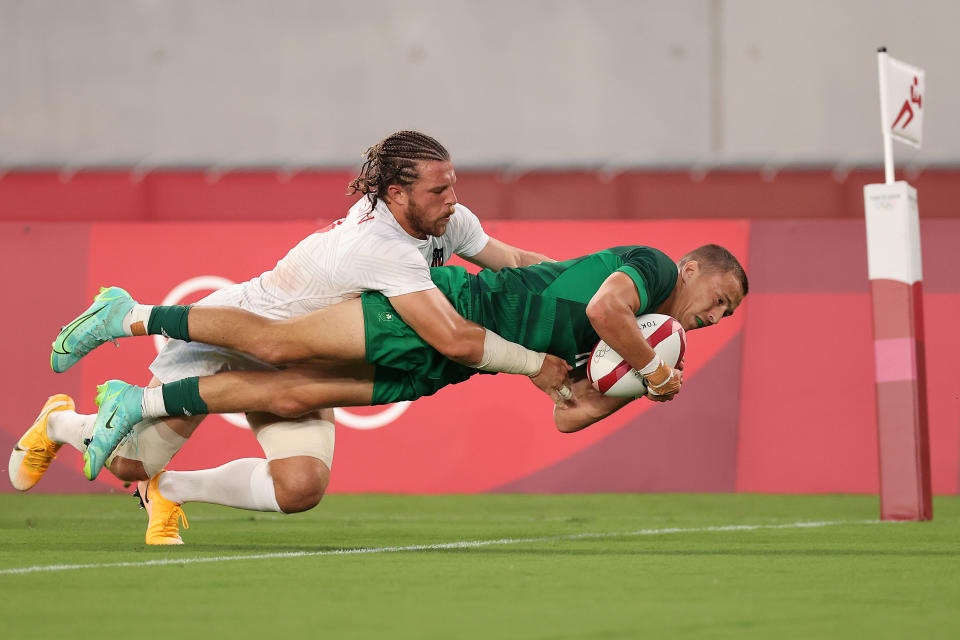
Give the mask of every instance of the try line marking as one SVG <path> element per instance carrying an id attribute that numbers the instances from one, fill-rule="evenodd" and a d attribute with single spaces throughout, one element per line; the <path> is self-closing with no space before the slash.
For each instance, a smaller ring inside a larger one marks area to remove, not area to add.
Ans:
<path id="1" fill-rule="evenodd" d="M 351 548 L 320 551 L 285 552 L 228 556 L 218 556 L 183 558 L 169 558 L 131 562 L 43 565 L 18 568 L 0 569 L 0 575 L 22 574 L 90 569 L 194 564 L 246 560 L 278 559 L 308 557 L 421 551 L 466 549 L 490 546 L 625 537 L 663 535 L 667 534 L 785 529 L 816 528 L 841 525 L 882 524 L 877 520 L 856 520 L 852 521 L 834 521 L 800 522 L 780 524 L 734 525 L 687 528 L 644 529 L 626 532 L 588 533 L 529 538 L 511 538 L 402 546 Z"/>

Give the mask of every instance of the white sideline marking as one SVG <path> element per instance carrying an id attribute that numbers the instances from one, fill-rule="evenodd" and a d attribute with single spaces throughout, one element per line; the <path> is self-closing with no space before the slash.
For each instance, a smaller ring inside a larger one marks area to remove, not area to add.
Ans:
<path id="1" fill-rule="evenodd" d="M 420 545 L 340 549 L 310 552 L 283 552 L 245 555 L 180 558 L 168 558 L 135 562 L 124 562 L 60 565 L 41 565 L 0 570 L 0 575 L 107 568 L 177 565 L 245 560 L 276 559 L 323 556 L 386 553 L 474 548 L 489 546 L 621 537 L 660 535 L 679 533 L 690 533 L 763 530 L 768 529 L 813 528 L 841 525 L 882 524 L 878 520 L 799 522 L 783 524 L 735 525 L 680 528 L 645 529 L 628 532 L 586 533 L 544 537 L 466 541 Z"/>

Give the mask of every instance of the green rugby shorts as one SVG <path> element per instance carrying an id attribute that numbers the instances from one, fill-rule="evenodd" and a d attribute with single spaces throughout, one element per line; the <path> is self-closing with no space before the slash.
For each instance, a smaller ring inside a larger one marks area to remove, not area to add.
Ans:
<path id="1" fill-rule="evenodd" d="M 365 333 L 366 361 L 376 366 L 372 403 L 376 405 L 414 399 L 434 393 L 444 386 L 463 382 L 479 371 L 457 363 L 447 358 L 434 349 L 400 318 L 386 297 L 378 292 L 364 292 L 361 297 Z"/>

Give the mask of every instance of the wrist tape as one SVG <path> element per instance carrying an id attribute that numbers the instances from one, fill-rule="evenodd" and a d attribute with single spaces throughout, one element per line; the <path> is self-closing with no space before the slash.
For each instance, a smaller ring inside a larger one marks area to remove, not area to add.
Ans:
<path id="1" fill-rule="evenodd" d="M 655 372 L 659 367 L 662 361 L 661 357 L 658 355 L 656 353 L 652 360 L 649 362 L 642 368 L 638 371 L 641 375 L 645 377 Z"/>
<path id="2" fill-rule="evenodd" d="M 483 354 L 479 363 L 471 366 L 479 370 L 486 371 L 522 374 L 529 376 L 536 376 L 542 367 L 546 354 L 527 349 L 521 345 L 508 341 L 489 329 L 485 330 Z"/>

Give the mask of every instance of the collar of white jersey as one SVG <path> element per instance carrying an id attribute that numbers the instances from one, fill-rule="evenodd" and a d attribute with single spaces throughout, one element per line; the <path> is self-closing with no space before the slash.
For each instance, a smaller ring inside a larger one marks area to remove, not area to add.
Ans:
<path id="1" fill-rule="evenodd" d="M 425 239 L 418 238 L 408 233 L 399 223 L 390 209 L 382 198 L 378 198 L 376 205 L 372 210 L 375 215 L 375 217 L 390 225 L 395 227 L 408 238 L 412 241 L 420 245 L 430 242 L 434 236 L 428 234 Z M 363 207 L 359 213 L 370 212 L 369 205 Z M 369 203 L 369 196 L 364 195 L 360 202 L 366 199 Z"/>

